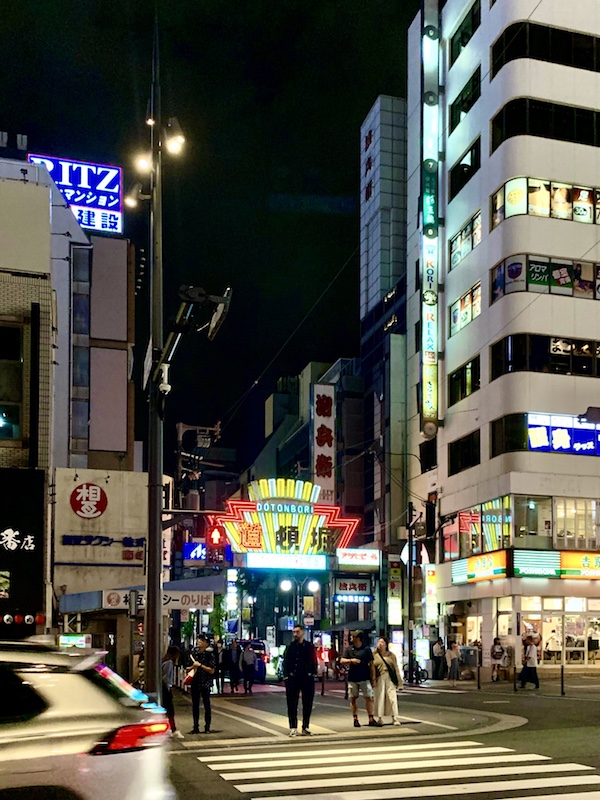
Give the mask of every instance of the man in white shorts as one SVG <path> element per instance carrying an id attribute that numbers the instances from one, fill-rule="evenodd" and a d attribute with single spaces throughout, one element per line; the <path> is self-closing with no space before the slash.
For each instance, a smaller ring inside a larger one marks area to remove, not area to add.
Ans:
<path id="1" fill-rule="evenodd" d="M 368 725 L 372 727 L 381 727 L 382 723 L 376 721 L 373 715 L 374 707 L 374 698 L 375 672 L 373 654 L 369 646 L 364 644 L 362 631 L 356 630 L 350 632 L 352 645 L 346 649 L 340 662 L 349 666 L 348 675 L 349 691 L 354 722 L 354 727 L 360 727 L 357 711 L 357 701 L 359 693 L 363 694 L 369 719 Z"/>

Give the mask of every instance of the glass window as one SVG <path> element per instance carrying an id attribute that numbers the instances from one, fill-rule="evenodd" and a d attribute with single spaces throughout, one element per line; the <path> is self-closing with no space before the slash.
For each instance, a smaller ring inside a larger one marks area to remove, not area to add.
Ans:
<path id="1" fill-rule="evenodd" d="M 88 283 L 90 282 L 90 261 L 91 251 L 89 248 L 73 247 L 72 252 L 73 276 L 73 281 Z"/>
<path id="2" fill-rule="evenodd" d="M 43 712 L 46 708 L 46 704 L 28 683 L 23 682 L 10 668 L 4 666 L 0 668 L 0 679 L 3 689 L 0 707 L 0 725 L 27 721 Z"/>
<path id="3" fill-rule="evenodd" d="M 572 196 L 573 186 L 563 183 L 551 182 L 551 216 L 556 219 L 570 220 L 573 216 L 573 209 Z"/>
<path id="4" fill-rule="evenodd" d="M 505 196 L 504 185 L 492 196 L 492 222 L 491 227 L 493 229 L 499 225 L 505 218 L 504 210 L 505 200 Z"/>
<path id="5" fill-rule="evenodd" d="M 79 347 L 75 346 L 73 349 L 73 385 L 80 387 L 89 387 L 90 383 L 90 352 L 88 347 Z"/>
<path id="6" fill-rule="evenodd" d="M 449 476 L 459 472 L 477 465 L 480 463 L 480 431 L 477 429 L 464 437 L 449 444 L 448 448 Z"/>
<path id="7" fill-rule="evenodd" d="M 78 334 L 89 335 L 89 295 L 77 294 L 73 294 L 73 333 Z"/>
<path id="8" fill-rule="evenodd" d="M 0 402 L 0 439 L 21 439 L 21 406 L 19 405 Z"/>
<path id="9" fill-rule="evenodd" d="M 537 596 L 523 596 L 521 599 L 521 611 L 542 611 L 542 598 Z"/>
<path id="10" fill-rule="evenodd" d="M 531 549 L 552 549 L 552 497 L 514 495 L 514 518 L 515 546 Z"/>
<path id="11" fill-rule="evenodd" d="M 555 497 L 555 546 L 559 549 L 573 550 L 577 549 L 584 550 L 596 550 L 598 546 L 597 539 L 597 501 L 590 499 Z"/>
<path id="12" fill-rule="evenodd" d="M 450 133 L 454 130 L 480 97 L 481 89 L 481 69 L 479 66 L 466 84 L 450 107 Z"/>
<path id="13" fill-rule="evenodd" d="M 498 611 L 507 612 L 512 611 L 513 605 L 513 598 L 510 596 L 506 596 L 497 598 L 497 607 Z"/>
<path id="14" fill-rule="evenodd" d="M 463 19 L 456 32 L 452 37 L 450 43 L 450 66 L 452 66 L 462 51 L 466 46 L 479 26 L 481 21 L 481 7 L 480 0 L 476 0 Z"/>
<path id="15" fill-rule="evenodd" d="M 475 173 L 479 170 L 481 163 L 480 140 L 479 137 L 450 170 L 450 200 L 452 200 L 468 182 Z"/>
<path id="16" fill-rule="evenodd" d="M 544 180 L 528 178 L 528 213 L 532 215 L 544 217 L 549 217 L 550 213 L 550 182 Z"/>
<path id="17" fill-rule="evenodd" d="M 563 598 L 543 598 L 543 609 L 553 611 L 562 611 L 563 603 Z"/>
<path id="18" fill-rule="evenodd" d="M 491 458 L 495 457 L 504 453 L 522 451 L 528 451 L 528 436 L 526 414 L 510 414 L 491 422 Z"/>
<path id="19" fill-rule="evenodd" d="M 565 611 L 585 611 L 585 598 L 575 597 L 566 597 L 565 600 Z"/>
<path id="20" fill-rule="evenodd" d="M 527 214 L 528 206 L 528 182 L 526 178 L 516 178 L 509 181 L 505 184 L 505 219 L 514 216 Z"/>
<path id="21" fill-rule="evenodd" d="M 600 599 L 596 598 L 588 598 L 588 610 L 591 611 L 600 611 Z"/>
<path id="22" fill-rule="evenodd" d="M 509 495 L 484 502 L 481 507 L 481 524 L 483 548 L 483 552 L 489 552 L 510 547 L 511 541 L 511 523 L 510 500 Z"/>
<path id="23" fill-rule="evenodd" d="M 453 560 L 459 558 L 459 527 L 458 516 L 452 520 L 444 524 L 442 530 L 443 556 L 445 561 Z"/>
<path id="24" fill-rule="evenodd" d="M 0 361 L 22 361 L 22 332 L 21 327 L 0 325 Z"/>
<path id="25" fill-rule="evenodd" d="M 71 434 L 73 438 L 87 440 L 88 436 L 89 414 L 89 405 L 88 401 L 78 400 L 72 400 L 72 429 Z"/>
<path id="26" fill-rule="evenodd" d="M 480 388 L 480 359 L 478 355 L 476 358 L 468 362 L 450 375 L 448 380 L 449 406 L 453 405 L 463 399 L 469 396 Z"/>
<path id="27" fill-rule="evenodd" d="M 480 506 L 476 506 L 459 512 L 458 517 L 460 544 L 460 558 L 467 557 L 471 555 L 476 555 L 482 552 L 481 535 L 481 510 Z"/>

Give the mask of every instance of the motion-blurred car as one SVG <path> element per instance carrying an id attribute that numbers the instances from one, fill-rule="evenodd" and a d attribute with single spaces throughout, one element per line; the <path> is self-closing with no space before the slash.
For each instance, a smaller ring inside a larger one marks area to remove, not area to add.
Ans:
<path id="1" fill-rule="evenodd" d="M 253 639 L 251 640 L 238 640 L 238 644 L 241 649 L 244 650 L 248 644 L 251 644 L 253 649 L 256 653 L 257 657 L 255 672 L 255 680 L 263 684 L 266 682 L 266 665 L 269 661 L 269 654 L 265 641 L 258 639 Z"/>
<path id="2" fill-rule="evenodd" d="M 111 798 L 122 800 L 174 800 L 175 794 L 166 777 L 166 749 L 169 727 L 163 710 L 102 663 L 100 655 L 85 651 L 59 651 L 52 647 L 23 642 L 0 642 L 0 800 L 105 800 Z"/>

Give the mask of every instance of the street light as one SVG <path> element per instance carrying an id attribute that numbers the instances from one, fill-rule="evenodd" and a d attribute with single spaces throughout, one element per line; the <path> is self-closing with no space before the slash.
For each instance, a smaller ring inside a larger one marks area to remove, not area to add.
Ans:
<path id="1" fill-rule="evenodd" d="M 280 590 L 284 592 L 290 592 L 293 586 L 295 587 L 295 615 L 299 624 L 301 621 L 301 605 L 300 598 L 305 585 L 307 585 L 307 589 L 313 594 L 318 591 L 320 587 L 320 583 L 316 580 L 308 577 L 301 581 L 295 577 L 282 579 L 279 585 Z"/>

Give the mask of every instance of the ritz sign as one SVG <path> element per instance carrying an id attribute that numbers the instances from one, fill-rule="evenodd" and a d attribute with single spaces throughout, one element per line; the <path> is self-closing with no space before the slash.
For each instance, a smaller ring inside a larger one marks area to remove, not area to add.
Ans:
<path id="1" fill-rule="evenodd" d="M 34 165 L 45 166 L 82 228 L 116 234 L 123 232 L 122 216 L 122 177 L 120 168 L 91 162 L 83 162 L 43 155 L 29 154 L 28 161 Z"/>

